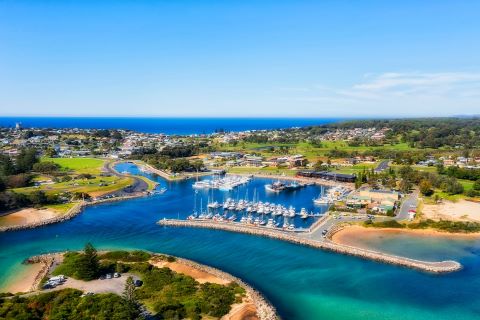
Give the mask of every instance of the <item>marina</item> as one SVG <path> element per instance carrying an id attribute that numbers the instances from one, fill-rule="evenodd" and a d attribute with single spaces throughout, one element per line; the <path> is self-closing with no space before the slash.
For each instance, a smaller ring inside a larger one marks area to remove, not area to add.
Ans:
<path id="1" fill-rule="evenodd" d="M 246 176 L 227 176 L 221 178 L 215 177 L 211 179 L 206 179 L 193 183 L 192 187 L 196 189 L 217 189 L 223 191 L 230 191 L 237 187 L 241 185 L 247 184 L 251 179 L 250 177 Z"/>
<path id="2" fill-rule="evenodd" d="M 331 205 L 336 201 L 343 200 L 351 191 L 348 189 L 342 186 L 336 186 L 329 189 L 328 190 L 326 194 L 325 195 L 325 191 L 322 187 L 322 191 L 321 193 L 317 198 L 313 199 L 313 202 L 317 205 Z"/>
<path id="3" fill-rule="evenodd" d="M 466 240 L 448 241 L 417 239 L 414 246 L 402 246 L 402 241 L 396 245 L 403 250 L 392 254 L 412 258 L 410 253 L 415 250 L 414 261 L 428 253 L 429 261 L 457 260 L 465 267 L 453 274 L 440 277 L 359 257 L 333 253 L 329 250 L 320 250 L 311 246 L 266 236 L 267 233 L 284 237 L 290 236 L 297 241 L 314 241 L 308 232 L 290 232 L 238 223 L 220 223 L 211 221 L 182 221 L 192 212 L 195 194 L 191 181 L 170 182 L 153 174 L 139 172 L 136 166 L 131 164 L 119 164 L 116 168 L 120 171 L 127 170 L 133 174 L 144 174 L 169 190 L 163 194 L 152 197 L 143 197 L 126 201 L 111 202 L 87 207 L 82 214 L 76 216 L 70 220 L 40 228 L 0 233 L 0 242 L 10 244 L 4 247 L 0 255 L 0 266 L 4 272 L 0 277 L 0 284 L 10 281 L 6 275 L 20 272 L 22 268 L 21 262 L 27 257 L 43 253 L 81 249 L 86 242 L 91 242 L 100 249 L 123 248 L 141 249 L 185 257 L 226 271 L 244 280 L 267 297 L 277 309 L 281 318 L 305 320 L 321 318 L 333 312 L 341 318 L 350 319 L 368 309 L 369 315 L 359 319 L 423 319 L 450 320 L 447 312 L 456 312 L 459 318 L 467 320 L 477 319 L 478 298 L 470 293 L 477 290 L 479 276 L 478 257 L 471 252 L 479 248 L 479 242 Z M 197 209 L 201 198 L 204 206 L 216 201 L 221 205 L 228 197 L 237 201 L 246 197 L 252 201 L 255 189 L 255 200 L 296 207 L 298 212 L 303 207 L 308 211 L 324 213 L 328 206 L 315 206 L 312 199 L 321 194 L 321 185 L 308 186 L 296 192 L 268 193 L 263 186 L 277 180 L 255 177 L 249 183 L 229 192 L 197 189 Z M 199 227 L 159 227 L 155 222 L 164 219 L 180 219 L 183 223 L 215 225 L 215 229 Z M 361 294 L 355 296 L 356 303 L 347 309 L 333 308 L 353 296 L 348 283 L 355 283 Z M 312 228 L 321 218 L 302 219 L 297 214 L 294 219 L 297 228 Z M 248 232 L 229 232 L 223 229 L 225 225 Z M 433 305 L 440 299 L 446 301 L 441 311 Z M 376 303 L 386 299 L 392 302 L 386 311 L 384 303 Z M 412 303 L 418 302 L 418 295 L 422 296 L 422 304 L 412 308 Z M 304 303 L 303 295 L 310 296 L 310 303 Z M 377 290 L 371 290 L 373 276 Z M 383 240 L 375 251 L 382 251 Z M 340 275 L 345 286 L 338 286 Z M 291 290 L 279 290 L 286 287 Z M 336 288 L 332 297 L 332 288 Z M 310 285 L 304 286 L 306 280 Z"/>

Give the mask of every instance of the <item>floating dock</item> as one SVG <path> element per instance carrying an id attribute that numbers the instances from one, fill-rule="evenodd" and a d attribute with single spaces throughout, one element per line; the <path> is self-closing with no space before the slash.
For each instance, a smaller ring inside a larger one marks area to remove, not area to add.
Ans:
<path id="1" fill-rule="evenodd" d="M 463 266 L 456 261 L 451 260 L 447 261 L 432 262 L 413 259 L 360 248 L 334 243 L 327 239 L 321 241 L 300 237 L 294 234 L 277 230 L 274 230 L 263 227 L 249 226 L 244 224 L 233 222 L 228 223 L 207 221 L 191 220 L 163 219 L 156 222 L 161 226 L 184 227 L 192 227 L 222 230 L 268 237 L 316 248 L 353 256 L 394 265 L 396 265 L 431 273 L 448 273 L 460 270 Z"/>

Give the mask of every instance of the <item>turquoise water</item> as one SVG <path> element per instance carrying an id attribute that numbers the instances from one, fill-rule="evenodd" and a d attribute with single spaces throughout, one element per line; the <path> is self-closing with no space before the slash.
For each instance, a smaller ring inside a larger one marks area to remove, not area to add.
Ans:
<path id="1" fill-rule="evenodd" d="M 386 240 L 385 249 L 392 251 L 401 250 L 405 253 L 419 258 L 424 254 L 431 258 L 452 258 L 458 260 L 466 267 L 459 272 L 446 275 L 434 275 L 300 246 L 276 240 L 213 230 L 173 228 L 158 227 L 154 222 L 163 217 L 185 216 L 193 205 L 192 181 L 172 183 L 159 180 L 168 190 L 164 195 L 90 207 L 70 221 L 37 229 L 4 233 L 0 234 L 0 271 L 0 284 L 7 280 L 7 273 L 17 270 L 21 260 L 31 255 L 52 251 L 81 248 L 88 240 L 101 249 L 123 248 L 151 250 L 184 257 L 219 268 L 243 279 L 261 291 L 277 307 L 280 315 L 285 319 L 478 319 L 480 315 L 480 245 L 477 241 L 417 240 L 404 239 L 394 245 Z M 291 195 L 281 195 L 275 200 L 296 203 L 297 208 L 311 202 L 312 196 L 319 191 L 313 186 Z M 251 186 L 260 185 L 269 180 L 255 180 Z"/>

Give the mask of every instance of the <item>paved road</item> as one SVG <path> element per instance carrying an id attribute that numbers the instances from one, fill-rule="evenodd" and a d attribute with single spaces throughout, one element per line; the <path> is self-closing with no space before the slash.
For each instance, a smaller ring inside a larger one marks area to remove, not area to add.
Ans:
<path id="1" fill-rule="evenodd" d="M 323 230 L 329 230 L 337 224 L 345 222 L 362 222 L 368 220 L 367 215 L 363 214 L 355 214 L 345 213 L 343 214 L 339 214 L 331 216 L 326 220 L 311 233 L 300 233 L 297 235 L 311 239 L 320 240 L 324 240 L 323 235 Z"/>
<path id="2" fill-rule="evenodd" d="M 411 217 L 410 216 L 408 211 L 412 209 L 416 209 L 418 204 L 418 191 L 414 191 L 414 192 L 406 196 L 406 197 L 402 203 L 402 204 L 396 217 L 394 218 L 397 220 L 407 220 Z"/>
<path id="3" fill-rule="evenodd" d="M 122 196 L 134 193 L 141 192 L 148 190 L 148 184 L 143 180 L 133 175 L 122 174 L 118 172 L 111 167 L 112 163 L 107 163 L 104 167 L 105 171 L 113 175 L 120 177 L 126 177 L 133 178 L 134 182 L 130 186 L 123 189 L 122 190 L 113 192 L 108 195 L 111 195 Z"/>
<path id="4" fill-rule="evenodd" d="M 381 172 L 385 170 L 389 167 L 389 161 L 387 160 L 383 161 L 373 170 L 378 173 L 379 172 Z"/>

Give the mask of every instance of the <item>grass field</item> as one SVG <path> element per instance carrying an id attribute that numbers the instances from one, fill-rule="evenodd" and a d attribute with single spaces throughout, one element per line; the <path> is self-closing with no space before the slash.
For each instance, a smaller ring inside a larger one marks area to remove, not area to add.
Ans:
<path id="1" fill-rule="evenodd" d="M 146 182 L 148 186 L 148 190 L 151 191 L 154 189 L 157 184 L 157 183 L 151 180 L 146 177 L 142 176 L 136 176 Z"/>
<path id="2" fill-rule="evenodd" d="M 377 167 L 379 162 L 375 162 L 377 163 L 365 163 L 357 164 L 352 166 L 340 167 L 338 169 L 331 171 L 333 172 L 345 174 L 356 174 L 360 173 L 364 171 L 368 171 Z"/>
<path id="3" fill-rule="evenodd" d="M 93 196 L 97 196 L 117 190 L 121 189 L 129 185 L 133 182 L 133 178 L 125 177 L 120 178 L 115 176 L 109 177 L 97 177 L 93 179 L 78 179 L 65 182 L 61 182 L 50 185 L 43 185 L 36 187 L 17 188 L 13 190 L 16 192 L 23 193 L 30 193 L 34 191 L 40 190 L 52 195 L 59 194 L 66 192 L 83 192 L 88 193 Z"/>
<path id="4" fill-rule="evenodd" d="M 267 150 L 268 147 L 273 147 L 277 148 L 284 147 L 288 147 L 288 154 L 303 154 L 309 161 L 314 162 L 320 158 L 324 158 L 328 152 L 336 148 L 336 149 L 349 152 L 357 151 L 358 152 L 363 152 L 369 150 L 376 150 L 381 149 L 406 151 L 407 150 L 418 150 L 418 149 L 409 147 L 407 143 L 399 143 L 394 145 L 372 146 L 374 147 L 366 146 L 360 146 L 356 147 L 350 146 L 344 141 L 323 141 L 321 147 L 318 147 L 306 142 L 292 144 L 272 143 L 247 143 L 243 142 L 236 145 L 227 145 L 219 147 L 221 150 L 228 151 L 234 151 L 252 153 L 259 153 L 263 156 L 268 157 L 276 156 L 287 153 L 284 151 L 280 152 Z"/>
<path id="5" fill-rule="evenodd" d="M 100 173 L 103 166 L 105 162 L 105 160 L 93 158 L 42 158 L 42 161 L 50 161 L 60 165 L 61 169 L 67 171 L 74 171 L 79 174 L 84 173 L 96 174 Z"/>
<path id="6" fill-rule="evenodd" d="M 77 203 L 71 202 L 68 203 L 60 204 L 46 205 L 45 208 L 51 209 L 57 212 L 61 213 L 65 213 L 75 205 Z"/>

